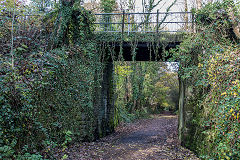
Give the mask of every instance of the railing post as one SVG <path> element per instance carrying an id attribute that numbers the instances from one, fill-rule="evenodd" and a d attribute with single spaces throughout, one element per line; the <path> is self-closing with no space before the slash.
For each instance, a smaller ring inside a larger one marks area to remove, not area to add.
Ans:
<path id="1" fill-rule="evenodd" d="M 159 30 L 159 8 L 157 11 L 157 26 L 156 31 L 158 34 Z"/>
<path id="2" fill-rule="evenodd" d="M 184 26 L 185 31 L 188 31 L 188 25 L 189 19 L 188 18 L 188 14 L 185 10 L 184 20 L 185 18 L 185 28 Z"/>
<path id="3" fill-rule="evenodd" d="M 123 10 L 122 23 L 122 36 L 124 33 L 124 23 L 125 15 L 125 11 Z"/>
<path id="4" fill-rule="evenodd" d="M 128 14 L 128 36 L 130 32 L 130 14 Z"/>
<path id="5" fill-rule="evenodd" d="M 100 25 L 102 29 L 100 30 L 103 31 L 108 32 L 113 31 L 113 27 L 116 23 L 117 28 L 117 32 L 123 35 L 121 36 L 124 36 L 125 31 L 129 36 L 131 32 L 145 32 L 149 31 L 146 29 L 150 28 L 152 33 L 153 32 L 154 32 L 158 34 L 162 32 L 163 31 L 176 32 L 180 31 L 179 28 L 182 32 L 189 31 L 196 32 L 195 17 L 194 13 L 188 12 L 160 12 L 160 10 L 157 10 L 157 12 L 153 13 L 129 13 L 123 10 L 122 9 L 121 13 L 110 13 L 106 14 L 106 13 L 97 14 L 95 15 L 104 17 L 102 19 L 107 21 L 101 22 L 97 22 L 93 23 L 96 25 Z M 114 22 L 114 24 L 111 20 L 111 17 L 108 17 L 111 15 L 117 15 L 117 22 L 119 23 Z M 171 16 L 180 17 L 175 21 L 174 22 L 172 17 L 171 19 Z M 153 15 L 153 17 L 150 17 L 151 20 L 148 23 L 147 19 L 149 19 L 149 14 Z M 162 24 L 168 27 L 161 28 Z M 180 22 L 182 26 L 174 26 L 179 24 Z M 181 16 L 183 16 L 184 20 L 180 19 Z M 139 21 L 138 15 L 139 16 L 141 16 Z M 155 14 L 157 18 L 154 18 Z M 129 25 L 125 27 L 126 24 Z M 99 26 L 97 26 L 98 30 Z"/>
<path id="6" fill-rule="evenodd" d="M 195 32 L 194 27 L 194 15 L 191 11 L 192 19 L 192 32 L 194 33 Z"/>

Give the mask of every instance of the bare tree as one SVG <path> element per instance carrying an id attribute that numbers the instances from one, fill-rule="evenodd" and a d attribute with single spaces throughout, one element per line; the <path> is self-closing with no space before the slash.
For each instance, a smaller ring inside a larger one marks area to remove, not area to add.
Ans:
<path id="1" fill-rule="evenodd" d="M 143 12 L 146 13 L 144 12 L 149 13 L 151 13 L 155 7 L 156 8 L 163 0 L 142 0 Z"/>
<path id="2" fill-rule="evenodd" d="M 162 0 L 142 0 L 143 12 L 144 13 L 151 13 L 156 7 L 160 6 L 160 3 L 164 1 Z M 166 6 L 166 12 L 169 12 L 170 10 L 177 1 L 178 0 L 174 0 L 167 8 Z M 147 26 L 148 24 L 148 23 L 150 20 L 150 14 L 146 14 L 148 15 L 145 15 L 144 20 L 145 18 L 144 22 Z M 160 22 L 158 27 L 165 21 L 168 15 L 169 14 L 167 14 L 163 17 L 162 22 Z M 166 0 L 161 6 L 163 6 L 161 7 L 165 6 L 166 2 Z"/>
<path id="3" fill-rule="evenodd" d="M 119 0 L 119 5 L 121 10 L 125 10 L 131 12 L 129 11 L 134 12 L 135 12 L 136 0 Z"/>
<path id="4" fill-rule="evenodd" d="M 184 15 L 184 19 L 186 23 L 185 24 L 185 28 L 187 31 L 188 27 L 188 15 L 187 13 Z M 188 12 L 188 0 L 184 0 L 184 11 L 187 12 Z"/>
<path id="5" fill-rule="evenodd" d="M 202 7 L 202 0 L 196 0 L 197 8 L 197 9 L 201 9 Z"/>
<path id="6" fill-rule="evenodd" d="M 231 4 L 230 2 L 230 4 L 227 11 L 228 13 L 228 15 L 231 20 L 233 31 L 238 39 L 240 39 L 240 21 L 239 23 L 240 16 L 238 8 L 235 6 L 234 2 L 233 0 Z"/>

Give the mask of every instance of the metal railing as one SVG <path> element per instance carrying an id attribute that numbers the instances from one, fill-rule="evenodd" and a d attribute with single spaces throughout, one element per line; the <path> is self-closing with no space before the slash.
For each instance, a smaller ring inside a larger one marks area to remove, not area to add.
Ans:
<path id="1" fill-rule="evenodd" d="M 191 12 L 173 12 L 139 13 L 129 13 L 123 12 L 121 13 L 103 13 L 95 14 L 96 20 L 94 23 L 96 32 L 111 32 L 128 33 L 138 32 L 142 33 L 149 32 L 155 33 L 166 32 L 172 33 L 181 32 L 194 32 L 194 18 Z M 10 53 L 11 38 L 11 34 L 13 31 L 14 41 L 14 49 L 24 44 L 28 46 L 42 46 L 42 48 L 46 48 L 50 39 L 52 34 L 51 25 L 49 28 L 42 22 L 43 16 L 41 15 L 26 15 L 16 14 L 14 19 L 14 23 L 12 27 L 12 15 L 0 15 L 0 53 Z"/>
<path id="2" fill-rule="evenodd" d="M 96 18 L 95 24 L 97 33 L 98 32 L 120 32 L 124 33 L 139 32 L 174 32 L 172 33 L 179 32 L 191 32 L 194 30 L 193 19 L 194 19 L 191 12 L 161 12 L 157 11 L 156 13 L 127 13 L 123 11 L 122 13 L 101 13 L 95 14 Z"/>

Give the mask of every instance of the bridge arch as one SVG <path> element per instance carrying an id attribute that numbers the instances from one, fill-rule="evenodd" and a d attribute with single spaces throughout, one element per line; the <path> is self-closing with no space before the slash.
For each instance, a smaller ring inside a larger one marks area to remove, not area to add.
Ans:
<path id="1" fill-rule="evenodd" d="M 101 91 L 101 95 L 100 110 L 104 110 L 106 112 L 100 114 L 98 118 L 99 126 L 102 126 L 98 128 L 97 135 L 106 135 L 114 130 L 114 126 L 112 122 L 114 121 L 114 91 L 113 74 L 114 70 L 113 61 L 119 61 L 117 60 L 126 61 L 153 61 L 160 62 L 158 61 L 166 62 L 170 60 L 174 55 L 166 54 L 170 49 L 174 49 L 180 44 L 184 37 L 184 33 L 179 34 L 159 33 L 142 33 L 135 35 L 135 33 L 127 34 L 129 33 L 124 33 L 116 34 L 112 34 L 117 37 L 110 39 L 102 37 L 106 36 L 107 37 L 113 33 L 104 33 L 98 33 L 96 38 L 100 46 L 104 48 L 105 57 L 104 61 L 104 68 L 102 86 Z M 185 116 L 186 116 L 185 112 L 184 103 L 186 87 L 186 83 L 181 79 L 179 79 L 179 137 L 181 140 L 185 129 Z M 103 127 L 101 124 L 106 124 Z M 133 55 L 135 51 L 135 58 Z M 176 58 L 175 61 L 179 61 Z"/>

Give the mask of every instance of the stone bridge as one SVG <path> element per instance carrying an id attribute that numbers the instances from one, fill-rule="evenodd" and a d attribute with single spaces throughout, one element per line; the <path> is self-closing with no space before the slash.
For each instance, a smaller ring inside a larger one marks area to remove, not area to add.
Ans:
<path id="1" fill-rule="evenodd" d="M 104 41 L 104 37 L 109 37 L 106 41 L 110 46 L 114 46 L 115 57 L 118 57 L 122 47 L 123 60 L 127 61 L 132 61 L 132 41 L 136 41 L 136 37 L 137 37 L 135 61 L 167 61 L 173 55 L 163 56 L 164 51 L 174 48 L 182 42 L 183 36 L 190 32 L 194 31 L 193 19 L 194 19 L 191 12 L 165 12 L 163 13 L 158 11 L 155 13 L 128 13 L 124 12 L 120 13 L 105 13 L 95 14 L 96 17 L 95 28 L 96 35 L 100 35 L 99 41 Z M 114 114 L 113 85 L 113 74 L 114 70 L 113 63 L 113 59 L 110 58 L 105 62 L 105 66 L 101 91 L 101 101 L 100 110 L 104 110 L 105 112 L 100 114 L 98 120 L 102 128 L 98 128 L 101 130 L 101 135 L 104 135 L 114 130 L 113 126 L 107 122 L 113 121 Z M 182 139 L 182 135 L 185 131 L 185 116 L 184 101 L 186 89 L 185 83 L 181 80 L 179 80 L 179 90 L 180 94 L 179 99 L 179 138 Z M 155 49 L 157 48 L 157 54 L 150 53 Z M 101 124 L 105 123 L 105 126 L 101 125 Z M 146 38 L 150 36 L 150 39 Z M 111 39 L 111 37 L 116 37 Z"/>
<path id="2" fill-rule="evenodd" d="M 119 57 L 120 51 L 122 54 L 122 60 L 129 61 L 135 60 L 136 61 L 168 61 L 173 55 L 164 55 L 164 52 L 174 48 L 182 42 L 184 35 L 195 30 L 193 21 L 194 19 L 191 12 L 161 12 L 157 11 L 156 13 L 129 13 L 125 12 L 117 13 L 103 13 L 95 14 L 96 20 L 94 24 L 95 30 L 95 38 L 99 45 L 104 44 L 101 42 L 110 46 L 114 49 L 115 57 Z M 102 84 L 94 92 L 96 97 L 93 102 L 97 109 L 94 114 L 96 119 L 92 123 L 96 124 L 94 128 L 94 132 L 96 138 L 104 136 L 110 133 L 114 130 L 114 97 L 113 99 L 114 91 L 113 74 L 114 70 L 113 61 L 116 61 L 120 59 L 113 59 L 109 56 L 104 62 L 104 68 Z M 179 90 L 180 90 L 179 107 L 179 132 L 180 139 L 185 129 L 185 119 L 187 119 L 186 112 L 188 111 L 184 109 L 184 100 L 186 89 L 185 82 L 179 79 L 180 83 Z M 41 15 L 17 15 L 15 20 L 19 23 L 28 24 L 28 29 L 32 29 L 34 25 L 31 21 L 33 19 L 37 19 L 41 21 Z M 22 25 L 23 28 L 18 28 L 17 30 L 20 34 L 20 31 L 26 30 L 25 25 Z M 133 60 L 132 49 L 135 46 L 135 57 Z M 110 55 L 109 51 L 105 51 L 104 55 Z M 82 124 L 86 121 L 83 117 Z M 26 37 L 17 37 L 21 39 Z"/>

